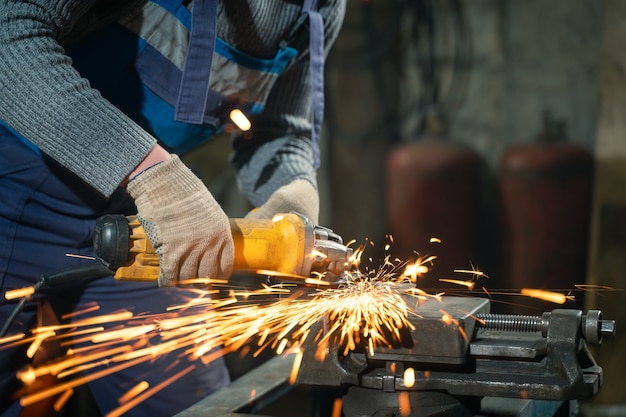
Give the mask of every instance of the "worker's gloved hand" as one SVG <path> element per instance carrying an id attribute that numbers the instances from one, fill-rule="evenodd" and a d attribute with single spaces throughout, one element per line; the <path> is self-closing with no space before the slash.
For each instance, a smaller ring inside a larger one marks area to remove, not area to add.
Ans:
<path id="1" fill-rule="evenodd" d="M 127 186 L 128 191 L 135 200 L 138 211 L 138 218 L 147 235 L 160 257 L 160 275 L 158 281 L 159 286 L 163 287 L 176 285 L 181 280 L 197 278 L 228 278 L 232 271 L 234 258 L 234 246 L 228 217 L 199 178 L 194 175 L 175 154 L 171 159 L 160 163 L 144 171 L 132 179 Z"/>
<path id="2" fill-rule="evenodd" d="M 271 218 L 278 213 L 288 213 L 294 211 L 305 216 L 314 224 L 318 224 L 319 210 L 319 195 L 317 189 L 308 181 L 303 179 L 299 179 L 277 189 L 270 197 L 267 202 L 258 208 L 253 210 L 246 215 L 246 218 L 257 219 L 264 219 Z"/>

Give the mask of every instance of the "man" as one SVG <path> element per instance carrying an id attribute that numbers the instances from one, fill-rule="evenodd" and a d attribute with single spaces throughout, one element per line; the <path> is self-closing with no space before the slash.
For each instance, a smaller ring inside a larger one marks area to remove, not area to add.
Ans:
<path id="1" fill-rule="evenodd" d="M 270 218 L 275 212 L 299 211 L 317 223 L 319 205 L 315 176 L 321 108 L 321 64 L 343 21 L 346 0 L 267 0 L 152 0 L 50 0 L 8 1 L 0 2 L 0 290 L 29 286 L 44 274 L 88 262 L 64 256 L 68 253 L 93 255 L 91 240 L 95 219 L 106 213 L 137 214 L 151 241 L 161 255 L 161 271 L 157 285 L 116 282 L 110 277 L 51 289 L 45 296 L 59 318 L 80 306 L 95 302 L 100 306 L 99 314 L 126 308 L 136 312 L 156 311 L 181 299 L 177 282 L 196 277 L 225 278 L 232 272 L 233 244 L 227 216 L 200 180 L 176 156 L 196 146 L 229 126 L 231 110 L 240 110 L 252 123 L 248 132 L 234 130 L 232 160 L 242 192 L 257 209 L 250 216 Z M 194 372 L 132 409 L 128 415 L 172 415 L 229 382 L 224 363 L 218 359 L 207 366 L 198 363 Z M 165 376 L 159 371 L 177 359 L 167 357 L 91 382 L 90 388 L 103 415 L 116 407 L 118 398 L 139 378 L 148 378 L 153 385 Z M 0 352 L 0 415 L 17 415 L 21 410 L 12 394 L 19 388 L 14 372 L 26 362 L 23 350 L 3 348 Z M 27 306 L 10 332 L 27 331 L 35 322 L 35 308 Z M 0 304 L 0 323 L 4 323 L 15 304 Z"/>

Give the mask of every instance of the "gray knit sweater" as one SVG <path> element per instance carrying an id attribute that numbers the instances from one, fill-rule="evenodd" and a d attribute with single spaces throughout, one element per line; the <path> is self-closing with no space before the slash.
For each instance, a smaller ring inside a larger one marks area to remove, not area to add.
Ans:
<path id="1" fill-rule="evenodd" d="M 142 5 L 144 1 L 129 0 L 4 0 L 0 4 L 0 119 L 43 151 L 103 194 L 110 195 L 129 173 L 147 154 L 156 140 L 102 97 L 72 66 L 72 62 L 64 53 L 64 46 L 79 41 L 82 36 L 132 12 Z M 237 171 L 242 190 L 254 205 L 262 204 L 276 188 L 296 178 L 306 178 L 315 183 L 315 172 L 312 165 L 309 116 L 310 110 L 308 53 L 302 54 L 280 77 L 271 93 L 264 112 L 253 120 L 254 139 L 249 141 L 235 136 L 231 160 Z M 302 0 L 223 0 L 218 9 L 218 36 L 236 48 L 253 56 L 270 57 L 275 54 L 279 42 L 301 11 Z M 320 10 L 325 21 L 326 51 L 337 37 L 345 12 L 345 0 L 322 0 Z"/>

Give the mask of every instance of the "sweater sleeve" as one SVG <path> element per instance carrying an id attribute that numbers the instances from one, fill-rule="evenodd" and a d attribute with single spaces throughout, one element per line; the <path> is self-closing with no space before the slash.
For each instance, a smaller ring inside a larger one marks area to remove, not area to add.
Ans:
<path id="1" fill-rule="evenodd" d="M 105 195 L 110 195 L 126 176 L 147 154 L 156 140 L 102 97 L 71 65 L 71 60 L 60 45 L 59 38 L 72 27 L 88 8 L 93 6 L 94 1 L 76 0 L 34 0 L 12 1 L 7 0 L 0 3 L 0 119 L 43 152 L 70 170 L 80 178 Z"/>
<path id="2" fill-rule="evenodd" d="M 251 141 L 248 133 L 234 136 L 231 161 L 237 173 L 238 183 L 244 194 L 253 205 L 258 206 L 264 203 L 276 189 L 297 179 L 306 179 L 316 186 L 316 171 L 314 164 L 311 135 L 311 101 L 309 77 L 309 53 L 308 48 L 301 52 L 295 62 L 280 76 L 271 92 L 263 112 L 252 118 L 253 133 Z M 324 20 L 325 55 L 327 56 L 338 35 L 343 22 L 346 4 L 345 0 L 320 1 L 320 13 Z"/>

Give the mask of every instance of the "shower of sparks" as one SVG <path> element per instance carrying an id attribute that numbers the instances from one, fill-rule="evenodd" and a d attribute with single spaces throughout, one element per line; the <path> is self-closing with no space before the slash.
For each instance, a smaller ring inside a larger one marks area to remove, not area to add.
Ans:
<path id="1" fill-rule="evenodd" d="M 295 383 L 302 354 L 303 343 L 312 337 L 316 347 L 315 356 L 322 360 L 330 343 L 339 343 L 345 355 L 360 346 L 368 349 L 371 355 L 379 345 L 387 347 L 399 341 L 401 329 L 414 329 L 410 319 L 417 315 L 416 310 L 420 301 L 432 296 L 412 286 L 398 286 L 399 283 L 414 283 L 425 273 L 434 258 L 424 257 L 415 262 L 386 261 L 379 271 L 353 272 L 345 284 L 339 287 L 319 286 L 317 291 L 304 291 L 298 286 L 283 284 L 272 286 L 263 285 L 259 290 L 238 290 L 230 287 L 226 298 L 215 298 L 212 290 L 189 289 L 191 296 L 183 304 L 170 306 L 160 314 L 133 314 L 126 310 L 84 319 L 79 313 L 98 312 L 95 306 L 88 306 L 73 316 L 74 323 L 36 327 L 28 335 L 15 335 L 0 339 L 0 349 L 26 344 L 30 356 L 47 340 L 55 339 L 63 346 L 71 346 L 66 355 L 53 361 L 19 371 L 16 376 L 26 385 L 31 385 L 39 378 L 49 375 L 59 378 L 57 385 L 21 397 L 21 404 L 25 406 L 50 397 L 69 392 L 80 385 L 166 354 L 175 353 L 180 359 L 201 360 L 206 363 L 226 353 L 236 351 L 255 340 L 251 354 L 255 357 L 268 348 L 279 354 L 295 352 L 297 356 L 289 381 Z M 113 415 L 120 413 L 160 390 L 162 386 L 149 388 L 142 384 L 132 389 L 121 400 L 120 407 Z M 326 324 L 323 329 L 313 326 L 323 318 Z M 357 250 L 354 257 L 360 259 L 361 251 Z M 408 306 L 406 297 L 414 299 Z"/>
<path id="2" fill-rule="evenodd" d="M 61 404 L 69 398 L 75 387 L 133 366 L 173 353 L 181 360 L 209 362 L 227 353 L 236 351 L 257 356 L 267 349 L 279 354 L 293 353 L 297 355 L 288 381 L 295 384 L 306 341 L 313 341 L 309 346 L 316 346 L 315 358 L 323 360 L 331 345 L 340 347 L 339 352 L 344 355 L 358 348 L 365 349 L 373 357 L 377 347 L 390 347 L 399 341 L 403 330 L 414 330 L 411 319 L 419 318 L 418 307 L 427 298 L 439 299 L 444 293 L 431 294 L 416 285 L 430 269 L 436 257 L 425 255 L 411 263 L 386 257 L 378 269 L 352 272 L 341 286 L 332 288 L 324 278 L 286 277 L 317 286 L 315 291 L 305 291 L 300 287 L 286 282 L 253 290 L 230 288 L 227 282 L 203 279 L 191 280 L 187 284 L 212 284 L 213 290 L 188 289 L 190 296 L 184 303 L 167 307 L 165 311 L 157 314 L 134 314 L 126 310 L 83 319 L 86 314 L 98 311 L 98 305 L 88 305 L 72 314 L 72 324 L 37 327 L 27 334 L 18 334 L 0 338 L 0 350 L 23 344 L 31 356 L 45 342 L 52 339 L 69 348 L 65 356 L 39 365 L 22 369 L 16 375 L 24 385 L 31 385 L 39 378 L 52 375 L 58 379 L 57 385 L 21 397 L 23 407 L 53 396 L 62 395 L 57 401 Z M 192 362 L 190 366 L 152 387 L 146 382 L 139 382 L 119 399 L 119 407 L 110 416 L 120 415 L 191 371 L 194 366 Z M 475 279 L 488 277 L 472 265 L 470 270 L 454 270 L 458 272 L 472 274 L 472 280 L 439 280 L 473 289 Z M 571 296 L 525 289 L 522 294 L 558 303 L 564 302 Z M 404 373 L 405 384 L 415 384 L 415 372 L 408 368 Z M 410 412 L 409 398 L 400 396 L 402 414 Z M 359 266 L 364 248 L 354 250 L 352 262 Z M 442 310 L 441 321 L 455 326 L 454 317 Z M 270 271 L 257 271 L 258 274 L 281 278 L 280 274 Z M 214 297 L 220 285 L 227 290 L 227 296 Z M 314 326 L 323 319 L 324 326 Z"/>

